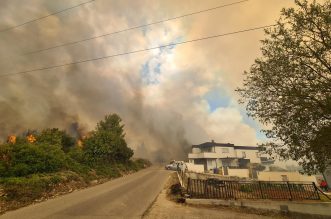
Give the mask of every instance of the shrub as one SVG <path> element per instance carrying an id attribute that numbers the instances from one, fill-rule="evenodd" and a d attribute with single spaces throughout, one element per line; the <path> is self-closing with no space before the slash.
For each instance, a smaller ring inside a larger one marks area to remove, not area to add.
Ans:
<path id="1" fill-rule="evenodd" d="M 70 149 L 74 147 L 75 143 L 75 139 L 67 134 L 65 131 L 62 131 L 56 128 L 51 128 L 53 129 L 44 129 L 37 137 L 38 144 L 39 143 L 44 144 L 48 144 L 60 147 L 64 152 L 68 152 Z"/>
<path id="2" fill-rule="evenodd" d="M 89 173 L 88 172 L 92 169 L 90 167 L 84 164 L 78 162 L 72 158 L 71 157 L 67 157 L 66 160 L 66 169 L 75 172 L 84 176 Z"/>
<path id="3" fill-rule="evenodd" d="M 121 174 L 119 170 L 116 166 L 112 165 L 98 165 L 94 167 L 95 170 L 97 175 L 102 177 L 113 178 L 121 176 Z"/>
<path id="4" fill-rule="evenodd" d="M 23 176 L 36 173 L 54 172 L 59 170 L 65 166 L 65 155 L 61 148 L 57 146 L 50 145 L 44 144 L 32 144 L 25 142 L 23 143 L 18 143 L 13 145 L 10 161 L 10 168 L 8 168 L 7 175 L 12 176 Z"/>
<path id="5" fill-rule="evenodd" d="M 81 148 L 75 147 L 69 150 L 67 154 L 68 158 L 72 158 L 70 159 L 74 160 L 79 163 L 85 163 L 86 161 L 86 159 L 84 155 L 85 155 Z"/>
<path id="6" fill-rule="evenodd" d="M 244 192 L 253 192 L 253 190 L 250 185 L 240 185 L 239 191 Z"/>
<path id="7" fill-rule="evenodd" d="M 5 144 L 1 145 L 0 146 L 0 176 L 6 176 L 8 174 L 8 170 L 10 165 L 10 160 L 12 151 L 12 147 L 9 146 L 11 145 Z"/>
<path id="8" fill-rule="evenodd" d="M 8 200 L 18 200 L 24 202 L 26 202 L 40 198 L 44 192 L 47 192 L 50 188 L 50 182 L 47 178 L 42 178 L 36 175 L 32 175 L 32 176 L 28 178 L 24 177 L 13 177 L 2 180 L 2 182 L 6 196 L 7 201 Z"/>
<path id="9" fill-rule="evenodd" d="M 136 166 L 137 164 L 138 169 L 142 169 L 150 166 L 153 164 L 149 161 L 150 160 L 139 158 L 135 160 Z"/>

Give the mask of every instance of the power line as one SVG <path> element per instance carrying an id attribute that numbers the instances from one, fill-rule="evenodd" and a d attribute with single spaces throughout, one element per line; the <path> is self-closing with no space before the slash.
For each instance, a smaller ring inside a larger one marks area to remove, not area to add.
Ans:
<path id="1" fill-rule="evenodd" d="M 56 65 L 45 67 L 28 70 L 14 73 L 2 74 L 0 77 L 6 77 L 18 75 L 21 75 L 33 72 L 52 69 L 73 65 L 100 60 L 126 55 L 131 54 L 142 52 L 150 50 L 158 49 L 184 44 L 215 38 L 231 35 L 262 29 L 270 27 L 276 26 L 279 24 L 275 24 L 273 25 L 261 26 L 253 28 L 246 29 L 233 32 L 231 32 L 209 36 L 181 42 L 168 44 L 155 47 L 151 47 L 149 48 L 132 51 L 105 56 L 89 59 L 78 61 L 67 63 Z"/>
<path id="2" fill-rule="evenodd" d="M 90 0 L 85 2 L 84 2 L 77 5 L 72 6 L 55 12 L 38 18 L 27 21 L 23 23 L 19 24 L 18 25 L 7 28 L 0 30 L 0 33 L 4 32 L 20 27 L 28 24 L 31 23 L 41 20 L 54 15 L 59 14 L 72 9 L 79 7 L 84 5 L 96 1 L 94 0 Z"/>
<path id="3" fill-rule="evenodd" d="M 91 37 L 76 41 L 69 42 L 46 48 L 29 52 L 25 53 L 25 55 L 33 54 L 38 53 L 45 51 L 50 50 L 61 47 L 77 44 L 83 42 L 89 41 L 95 39 L 108 36 L 113 35 L 131 30 L 137 29 L 165 22 L 182 18 L 210 11 L 238 4 L 249 1 L 250 0 L 243 0 L 241 1 L 240 1 L 211 8 L 194 12 L 193 12 L 179 16 L 166 19 L 142 25 L 131 27 L 121 30 L 96 36 Z"/>

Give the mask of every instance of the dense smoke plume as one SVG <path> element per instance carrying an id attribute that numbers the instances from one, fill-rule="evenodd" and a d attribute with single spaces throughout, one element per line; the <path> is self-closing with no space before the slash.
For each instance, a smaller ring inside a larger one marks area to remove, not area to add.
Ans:
<path id="1" fill-rule="evenodd" d="M 180 47 L 173 47 L 120 57 L 8 77 L 0 77 L 0 138 L 5 139 L 8 134 L 17 134 L 29 129 L 39 129 L 57 127 L 72 132 L 82 126 L 87 131 L 93 129 L 96 123 L 107 113 L 118 113 L 122 118 L 125 125 L 126 137 L 130 147 L 135 150 L 136 156 L 145 157 L 159 161 L 184 158 L 191 145 L 212 139 L 240 144 L 253 145 L 257 142 L 256 133 L 257 124 L 244 122 L 244 112 L 236 103 L 233 90 L 241 81 L 241 75 L 258 54 L 258 41 L 264 35 L 260 33 L 251 33 L 241 38 L 230 38 L 220 41 L 213 41 Z M 285 0 L 275 3 L 278 7 L 268 7 L 273 13 L 263 11 L 265 23 L 260 23 L 262 14 L 254 18 L 255 12 L 271 5 L 264 3 L 258 5 L 238 6 L 236 15 L 230 10 L 219 11 L 123 33 L 87 42 L 34 54 L 23 55 L 28 52 L 105 33 L 113 32 L 125 28 L 219 5 L 219 1 L 184 2 L 172 1 L 118 1 L 98 0 L 93 3 L 8 31 L 0 33 L 0 74 L 6 74 L 135 50 L 208 35 L 272 23 Z M 57 1 L 35 0 L 25 4 L 18 0 L 2 0 L 0 4 L 0 29 L 4 29 L 79 3 L 84 1 Z M 219 97 L 215 93 L 227 98 L 226 104 L 222 103 L 213 108 L 210 104 Z M 226 22 L 224 18 L 236 20 L 237 24 Z M 238 15 L 252 17 L 250 20 Z M 240 59 L 241 64 L 232 64 Z M 246 6 L 250 8 L 250 12 L 246 12 Z M 214 28 L 222 24 L 222 28 Z"/>

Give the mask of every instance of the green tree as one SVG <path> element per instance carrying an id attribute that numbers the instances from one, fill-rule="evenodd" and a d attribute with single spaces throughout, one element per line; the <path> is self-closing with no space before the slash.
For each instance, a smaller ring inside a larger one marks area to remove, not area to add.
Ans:
<path id="1" fill-rule="evenodd" d="M 129 148 L 124 138 L 125 137 L 124 130 L 124 125 L 121 124 L 121 118 L 116 114 L 112 114 L 105 116 L 105 119 L 97 124 L 96 130 L 91 133 L 91 136 L 84 140 L 83 144 L 83 148 L 86 155 L 90 161 L 95 162 L 104 162 L 108 163 L 121 162 L 126 162 L 132 157 L 133 153 L 132 149 Z"/>
<path id="2" fill-rule="evenodd" d="M 53 129 L 44 129 L 37 137 L 38 144 L 39 143 L 44 143 L 61 147 L 63 151 L 68 152 L 70 148 L 72 148 L 75 144 L 75 139 L 67 134 L 65 131 L 60 130 L 56 128 L 51 128 Z"/>
<path id="3" fill-rule="evenodd" d="M 314 1 L 310 4 L 305 0 L 296 0 L 296 8 L 283 9 L 276 26 L 265 30 L 267 37 L 262 43 L 262 57 L 255 60 L 249 72 L 245 72 L 245 79 L 243 87 L 238 89 L 242 97 L 241 102 L 246 104 L 248 115 L 257 119 L 268 128 L 263 130 L 269 140 L 264 146 L 270 154 L 278 154 L 281 158 L 297 160 L 302 165 L 305 172 L 312 173 L 319 171 L 324 171 L 331 157 L 330 139 L 331 119 L 331 1 L 327 0 L 321 4 Z"/>

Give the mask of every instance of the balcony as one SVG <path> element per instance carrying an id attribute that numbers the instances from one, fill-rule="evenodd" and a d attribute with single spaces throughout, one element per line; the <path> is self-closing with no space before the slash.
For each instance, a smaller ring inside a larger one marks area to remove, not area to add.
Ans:
<path id="1" fill-rule="evenodd" d="M 189 153 L 188 156 L 189 159 L 194 159 L 209 158 L 220 158 L 221 156 L 220 154 L 213 152 L 204 152 L 200 153 Z"/>

